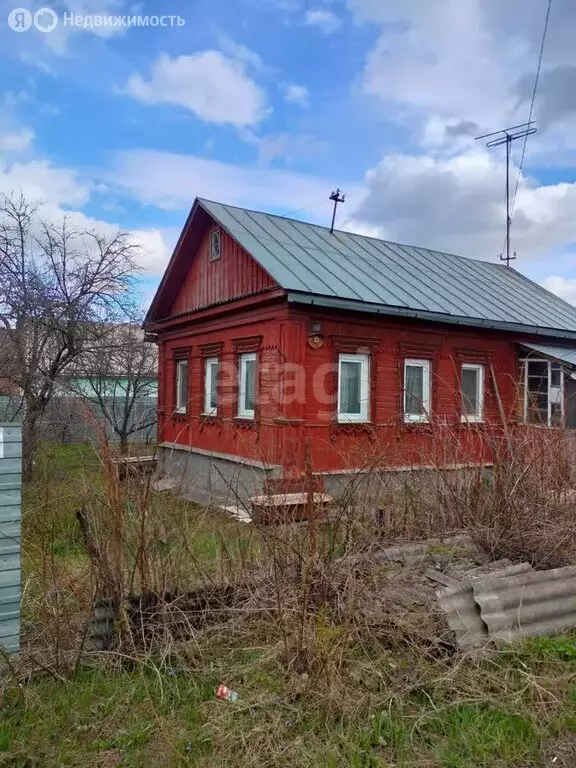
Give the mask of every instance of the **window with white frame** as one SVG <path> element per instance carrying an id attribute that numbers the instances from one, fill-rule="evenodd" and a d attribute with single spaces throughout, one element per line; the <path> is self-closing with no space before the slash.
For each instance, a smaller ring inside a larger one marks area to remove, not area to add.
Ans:
<path id="1" fill-rule="evenodd" d="M 463 422 L 482 422 L 484 418 L 484 365 L 480 364 L 464 363 L 461 368 L 461 391 L 462 413 L 461 417 Z"/>
<path id="2" fill-rule="evenodd" d="M 345 422 L 360 423 L 369 421 L 369 356 L 362 354 L 340 354 L 338 364 L 338 422 Z"/>
<path id="3" fill-rule="evenodd" d="M 216 357 L 205 359 L 204 392 L 204 406 L 203 411 L 204 415 L 208 415 L 213 416 L 217 414 L 218 406 L 218 381 L 219 359 Z"/>
<path id="4" fill-rule="evenodd" d="M 188 360 L 184 359 L 181 359 L 176 361 L 176 413 L 186 413 L 188 401 Z"/>
<path id="5" fill-rule="evenodd" d="M 404 363 L 404 421 L 409 422 L 428 422 L 431 404 L 431 360 L 406 359 Z"/>
<path id="6" fill-rule="evenodd" d="M 540 359 L 525 359 L 523 363 L 524 413 L 525 423 L 549 426 L 561 426 L 564 418 L 564 374 L 561 364 L 552 361 Z"/>
<path id="7" fill-rule="evenodd" d="M 245 353 L 240 356 L 239 365 L 239 385 L 238 408 L 238 416 L 242 418 L 251 419 L 255 419 L 256 379 L 256 364 L 257 358 L 256 353 Z"/>

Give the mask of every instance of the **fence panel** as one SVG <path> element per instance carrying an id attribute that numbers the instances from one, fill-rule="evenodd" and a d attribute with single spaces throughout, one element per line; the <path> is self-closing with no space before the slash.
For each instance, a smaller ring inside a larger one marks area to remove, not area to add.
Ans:
<path id="1" fill-rule="evenodd" d="M 10 652 L 19 651 L 20 629 L 21 565 L 21 521 L 22 453 L 21 428 L 14 424 L 0 424 L 0 645 Z"/>

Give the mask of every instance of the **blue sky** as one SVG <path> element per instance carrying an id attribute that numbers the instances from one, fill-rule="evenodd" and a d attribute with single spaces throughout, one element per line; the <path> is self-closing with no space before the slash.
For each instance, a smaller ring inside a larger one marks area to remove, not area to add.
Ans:
<path id="1" fill-rule="evenodd" d="M 348 194 L 339 219 L 343 228 L 486 259 L 496 258 L 504 239 L 504 155 L 474 141 L 474 135 L 526 120 L 548 0 L 327 0 L 240 0 L 130 3 L 123 0 L 67 0 L 49 5 L 59 16 L 57 27 L 47 34 L 34 28 L 16 33 L 7 23 L 16 3 L 0 0 L 0 192 L 19 191 L 44 202 L 44 217 L 57 221 L 65 212 L 80 225 L 105 231 L 130 230 L 141 243 L 146 297 L 150 297 L 196 195 L 326 223 L 330 216 L 329 192 L 338 185 Z M 576 303 L 576 57 L 573 52 L 576 8 L 571 0 L 553 0 L 535 112 L 540 131 L 529 140 L 514 213 L 513 246 L 519 253 L 515 267 Z M 175 15 L 185 20 L 181 27 L 65 27 L 63 15 Z M 514 151 L 513 184 L 521 148 L 519 142 Z M 43 6 L 22 3 L 32 14 Z"/>

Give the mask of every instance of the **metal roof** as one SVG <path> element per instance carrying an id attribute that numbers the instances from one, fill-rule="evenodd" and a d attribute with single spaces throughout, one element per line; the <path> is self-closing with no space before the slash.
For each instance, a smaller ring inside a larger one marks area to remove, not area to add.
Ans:
<path id="1" fill-rule="evenodd" d="M 576 308 L 515 271 L 500 264 L 475 260 L 424 248 L 404 245 L 337 230 L 332 234 L 328 228 L 283 217 L 200 199 L 198 203 L 235 238 L 288 294 L 290 300 L 317 303 L 312 297 L 320 297 L 322 305 L 370 311 L 485 327 L 504 328 L 567 338 L 576 338 Z"/>
<path id="2" fill-rule="evenodd" d="M 576 366 L 576 350 L 573 348 L 548 345 L 527 344 L 523 342 L 522 346 L 526 347 L 540 355 L 553 358 L 560 361 L 565 362 L 573 366 Z"/>

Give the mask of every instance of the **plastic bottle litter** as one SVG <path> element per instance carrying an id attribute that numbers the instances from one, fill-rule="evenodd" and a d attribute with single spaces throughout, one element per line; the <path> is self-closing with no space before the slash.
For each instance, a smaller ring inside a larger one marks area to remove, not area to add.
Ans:
<path id="1" fill-rule="evenodd" d="M 223 700 L 234 702 L 239 698 L 239 693 L 223 685 L 219 685 L 216 691 L 216 695 L 218 699 Z"/>

